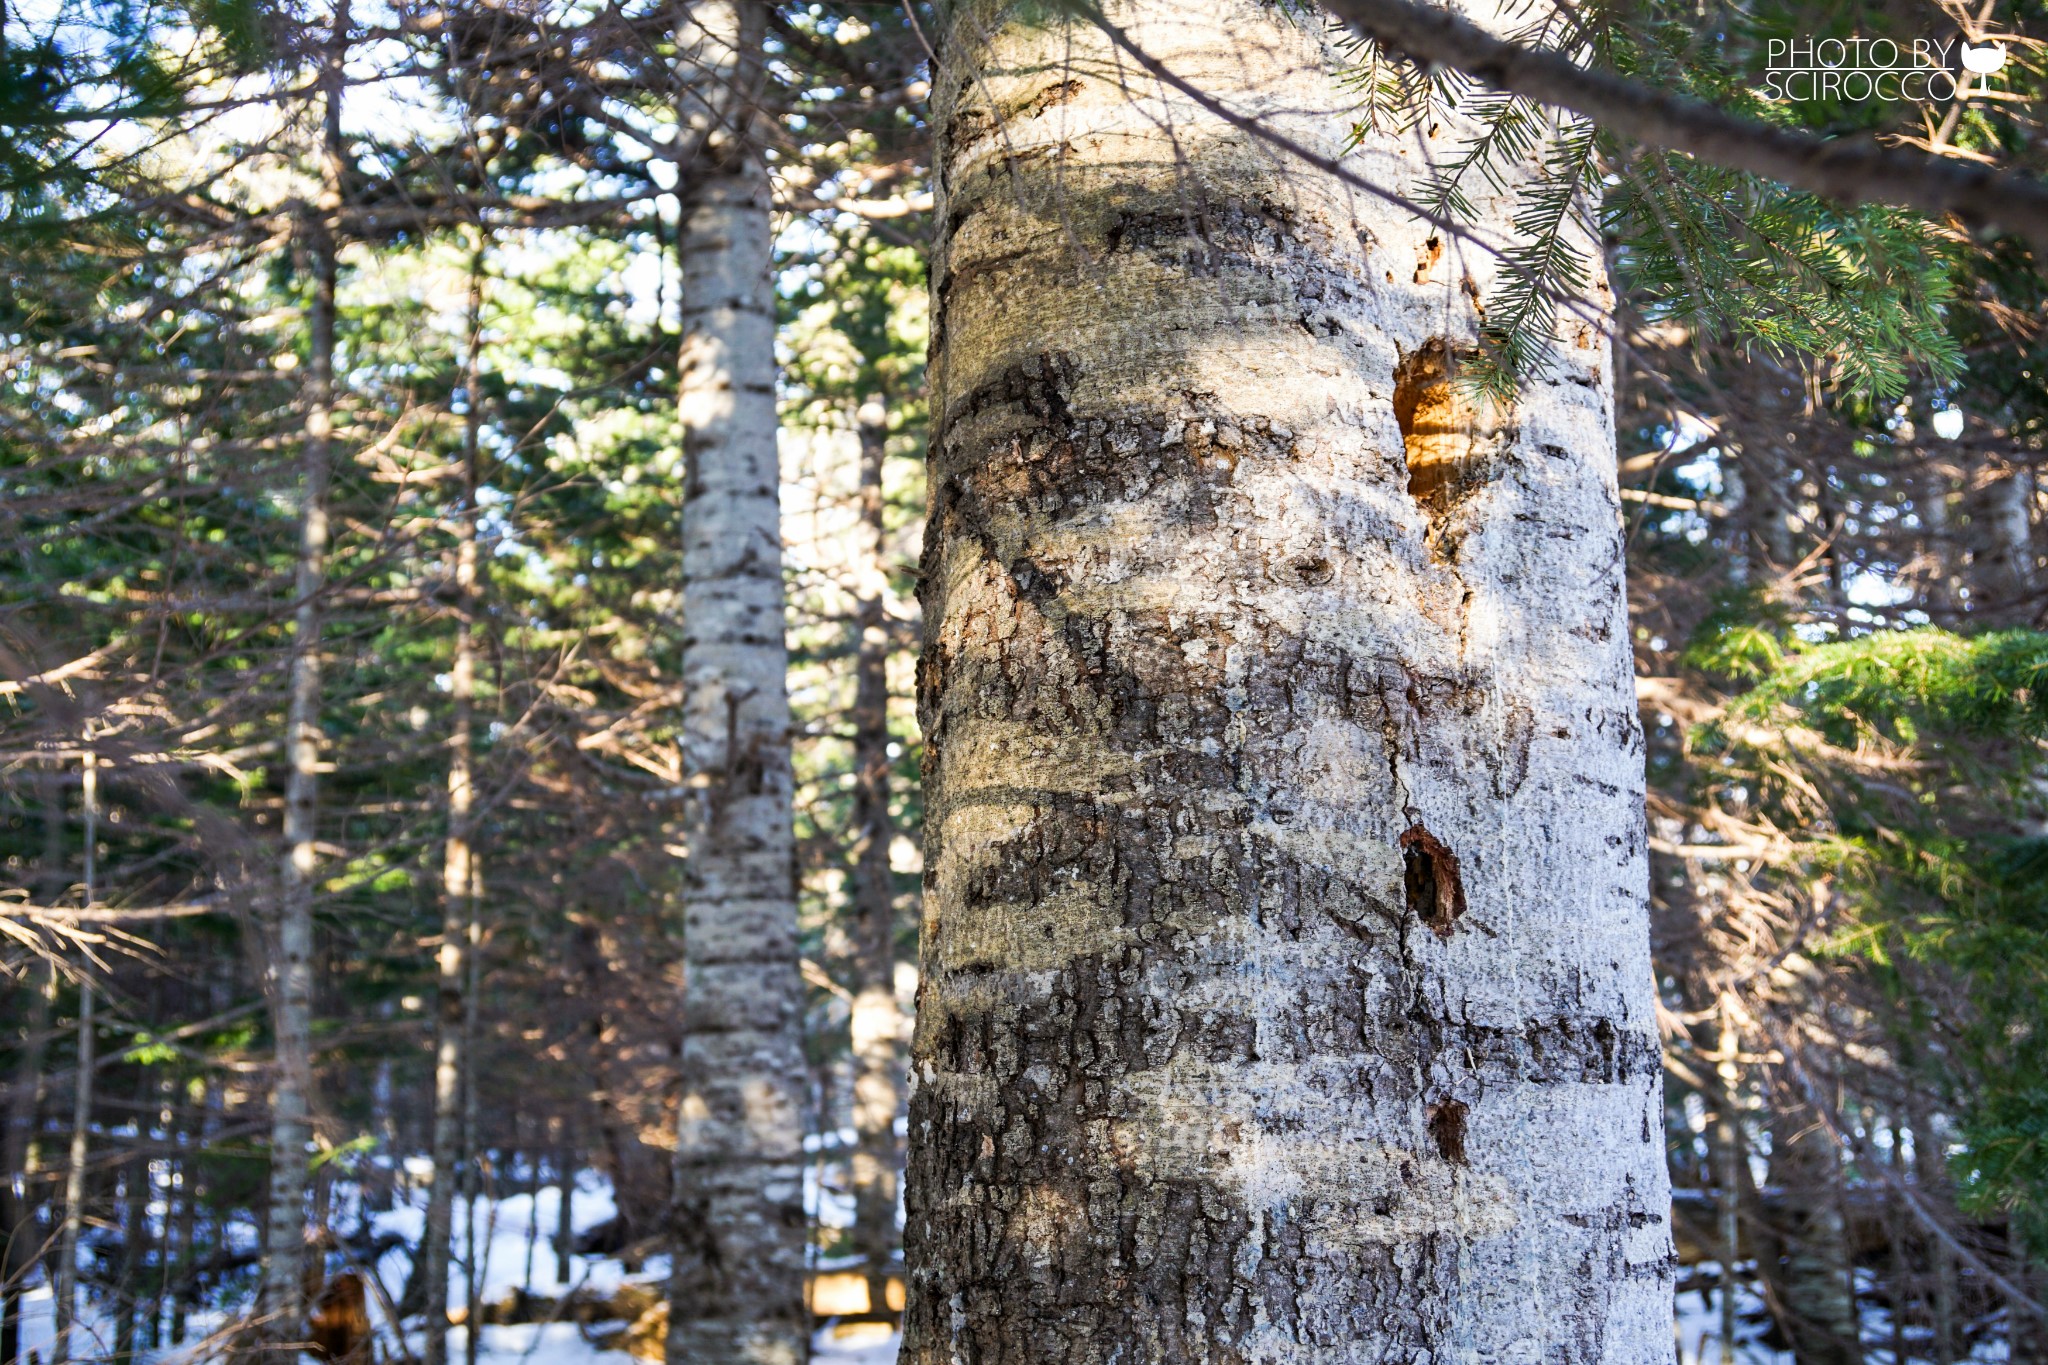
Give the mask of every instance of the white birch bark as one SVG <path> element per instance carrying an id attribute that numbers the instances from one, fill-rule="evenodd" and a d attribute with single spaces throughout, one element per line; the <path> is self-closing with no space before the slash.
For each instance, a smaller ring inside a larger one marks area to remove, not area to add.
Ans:
<path id="1" fill-rule="evenodd" d="M 1670 1358 L 1671 1259 L 1646 905 L 1642 751 L 1628 654 L 1604 284 L 1592 284 L 1564 326 L 1556 366 L 1508 414 L 1466 412 L 1441 367 L 1473 339 L 1494 262 L 1153 84 L 1087 25 L 971 0 L 950 12 L 934 94 L 942 207 L 934 264 L 933 432 L 920 703 L 927 744 L 927 884 L 910 1130 L 905 1361 L 920 1365 L 1076 1362 L 1500 1362 L 1641 1365 Z M 1132 0 L 1109 11 L 1146 51 L 1234 108 L 1334 154 L 1349 132 L 1320 24 L 1250 0 Z M 1406 191 L 1462 131 L 1448 122 L 1435 137 L 1369 137 L 1349 161 L 1369 181 Z M 1489 234 L 1503 236 L 1510 204 L 1494 195 L 1476 206 Z"/>
<path id="2" fill-rule="evenodd" d="M 698 156 L 683 170 L 681 416 L 684 447 L 684 758 L 688 791 L 680 1100 L 674 1220 L 676 1243 L 667 1354 L 670 1365 L 785 1365 L 805 1359 L 802 998 L 798 962 L 779 491 L 769 196 L 759 111 L 766 12 L 759 0 L 694 5 L 680 40 L 691 91 L 682 108 L 685 136 L 702 136 Z"/>
<path id="3" fill-rule="evenodd" d="M 322 602 L 329 542 L 327 495 L 331 476 L 334 390 L 335 298 L 338 275 L 336 222 L 341 205 L 342 148 L 341 115 L 349 17 L 348 0 L 337 0 L 321 83 L 324 107 L 319 202 L 305 218 L 313 277 L 304 433 L 301 445 L 301 531 L 294 582 L 295 603 L 286 737 L 287 771 L 277 926 L 268 969 L 275 1049 L 272 1100 L 270 1189 L 259 1303 L 263 1331 L 276 1347 L 265 1359 L 296 1365 L 304 1315 L 306 1149 L 311 1136 L 313 899 L 317 876 L 316 809 L 320 748 Z"/>

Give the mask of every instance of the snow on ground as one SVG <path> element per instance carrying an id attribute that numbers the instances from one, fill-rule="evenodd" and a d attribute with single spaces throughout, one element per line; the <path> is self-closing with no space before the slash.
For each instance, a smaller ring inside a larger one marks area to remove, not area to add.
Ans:
<path id="1" fill-rule="evenodd" d="M 556 1297 L 574 1287 L 602 1293 L 614 1290 L 628 1280 L 657 1283 L 666 1273 L 666 1258 L 654 1258 L 631 1276 L 615 1257 L 571 1256 L 569 1280 L 557 1279 L 557 1262 L 552 1245 L 559 1218 L 561 1191 L 551 1184 L 534 1194 L 521 1193 L 493 1199 L 485 1194 L 476 1199 L 473 1222 L 459 1202 L 453 1212 L 454 1248 L 451 1259 L 449 1303 L 459 1305 L 466 1301 L 462 1266 L 468 1259 L 468 1234 L 473 1224 L 480 1252 L 484 1303 L 497 1301 L 524 1285 L 536 1294 Z M 579 1235 L 613 1218 L 617 1212 L 609 1182 L 598 1172 L 583 1171 L 570 1195 L 571 1228 Z M 427 1191 L 411 1190 L 394 1209 L 369 1216 L 375 1232 L 401 1235 L 409 1245 L 417 1245 L 425 1226 Z M 377 1267 L 395 1297 L 409 1269 L 410 1257 L 402 1247 L 387 1253 Z"/>
<path id="2" fill-rule="evenodd" d="M 562 1191 L 555 1185 L 499 1198 L 479 1196 L 472 1212 L 458 1204 L 453 1212 L 454 1247 L 451 1255 L 449 1302 L 452 1308 L 467 1304 L 465 1278 L 472 1227 L 478 1249 L 482 1304 L 497 1303 L 521 1288 L 555 1299 L 574 1289 L 605 1295 L 629 1282 L 659 1286 L 667 1277 L 666 1257 L 651 1258 L 632 1273 L 615 1257 L 571 1255 L 566 1280 L 560 1278 L 552 1242 L 558 1226 Z M 600 1349 L 575 1322 L 482 1326 L 478 1365 L 623 1365 L 633 1357 L 622 1351 Z M 579 1235 L 613 1218 L 617 1212 L 609 1182 L 598 1172 L 583 1171 L 570 1194 L 570 1227 Z M 416 1246 L 425 1226 L 427 1191 L 410 1191 L 394 1209 L 369 1216 L 375 1232 L 397 1234 Z M 403 1246 L 386 1253 L 375 1269 L 392 1297 L 398 1297 L 410 1268 L 410 1253 Z M 387 1351 L 398 1335 L 377 1302 L 371 1304 L 373 1322 Z M 460 1360 L 466 1348 L 465 1327 L 450 1331 L 450 1358 Z M 417 1327 L 407 1335 L 415 1352 L 421 1348 L 421 1335 Z"/>
<path id="3" fill-rule="evenodd" d="M 485 1327 L 479 1344 L 478 1365 L 631 1365 L 635 1358 L 626 1352 L 601 1349 L 587 1340 L 578 1325 L 570 1323 Z M 449 1360 L 466 1360 L 466 1329 L 451 1328 L 448 1339 Z"/>
<path id="4" fill-rule="evenodd" d="M 813 1359 L 831 1362 L 835 1365 L 894 1365 L 900 1348 L 900 1334 L 881 1324 L 857 1323 L 819 1329 L 813 1340 Z"/>
<path id="5" fill-rule="evenodd" d="M 652 1258 L 631 1272 L 614 1256 L 571 1256 L 567 1281 L 559 1278 L 552 1242 L 560 1213 L 560 1188 L 551 1185 L 536 1192 L 477 1200 L 474 1220 L 485 1304 L 501 1300 L 520 1287 L 552 1299 L 576 1288 L 605 1295 L 628 1283 L 659 1287 L 666 1278 L 666 1258 Z M 575 1322 L 483 1327 L 478 1365 L 628 1365 L 634 1358 L 624 1351 L 602 1349 Z M 1708 1264 L 1687 1268 L 1688 1289 L 1677 1296 L 1674 1330 L 1677 1365 L 1721 1365 L 1717 1267 Z M 879 1323 L 826 1323 L 813 1336 L 813 1358 L 827 1365 L 895 1365 L 900 1337 Z M 1793 1357 L 1759 1342 L 1769 1326 L 1766 1311 L 1753 1282 L 1746 1279 L 1737 1287 L 1738 1327 L 1735 1357 L 1740 1365 L 1797 1365 Z M 613 1218 L 617 1209 L 605 1177 L 588 1170 L 580 1175 L 571 1196 L 571 1228 L 581 1234 Z M 151 1365 L 210 1365 L 220 1354 L 202 1339 L 229 1320 L 227 1312 L 192 1313 L 188 1323 L 193 1344 L 156 1354 Z M 25 1294 L 24 1349 L 49 1360 L 54 1327 L 51 1290 L 39 1283 Z M 414 1188 L 394 1208 L 367 1215 L 372 1228 L 416 1243 L 424 1227 L 426 1191 Z M 1869 1365 L 1890 1365 L 1891 1328 L 1886 1311 L 1865 1298 L 1863 1327 Z M 82 1361 L 106 1356 L 112 1345 L 111 1324 L 90 1311 L 81 1323 L 72 1356 Z M 411 1266 L 403 1248 L 386 1253 L 374 1269 L 388 1296 L 399 1296 Z M 450 1306 L 465 1304 L 462 1262 L 466 1258 L 468 1221 L 459 1205 L 455 1213 L 456 1265 L 451 1267 Z M 395 1335 L 374 1292 L 370 1304 L 383 1358 L 391 1358 Z M 2008 1359 L 2002 1344 L 1980 1346 L 1969 1358 L 1973 1365 L 1991 1365 Z M 466 1345 L 465 1328 L 450 1331 L 450 1357 L 461 1361 Z M 344 1225 L 354 1222 L 353 1191 L 346 1191 Z M 830 1204 L 829 1191 L 814 1189 L 808 1192 L 821 1204 Z M 409 1335 L 415 1352 L 421 1344 L 417 1327 Z M 840 1210 L 814 1207 L 812 1213 L 830 1216 Z"/>
<path id="6" fill-rule="evenodd" d="M 1722 1359 L 1719 1299 L 1719 1267 L 1713 1262 L 1687 1267 L 1684 1279 L 1707 1289 L 1687 1288 L 1676 1295 L 1674 1329 L 1678 1365 L 1718 1365 Z M 1768 1311 L 1753 1279 L 1745 1278 L 1738 1283 L 1736 1297 L 1738 1323 L 1735 1357 L 1739 1365 L 1798 1365 L 1793 1353 L 1775 1350 L 1757 1339 L 1769 1332 Z M 1866 1295 L 1861 1304 L 1861 1329 L 1867 1365 L 1892 1365 L 1890 1312 L 1866 1296 L 1875 1287 L 1869 1272 L 1859 1271 L 1859 1290 Z M 2008 1360 L 2003 1342 L 1982 1344 L 1965 1359 L 1972 1365 L 1990 1365 Z M 1933 1357 L 1923 1340 L 1920 1351 L 1908 1353 L 1920 1361 Z"/>

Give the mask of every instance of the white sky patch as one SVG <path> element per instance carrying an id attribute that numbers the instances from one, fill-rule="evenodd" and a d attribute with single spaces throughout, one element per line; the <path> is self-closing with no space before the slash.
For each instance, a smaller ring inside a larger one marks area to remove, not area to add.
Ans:
<path id="1" fill-rule="evenodd" d="M 1913 590 L 1867 569 L 1854 569 L 1845 577 L 1844 590 L 1847 600 L 1857 606 L 1869 608 L 1890 608 L 1904 604 L 1914 597 Z"/>

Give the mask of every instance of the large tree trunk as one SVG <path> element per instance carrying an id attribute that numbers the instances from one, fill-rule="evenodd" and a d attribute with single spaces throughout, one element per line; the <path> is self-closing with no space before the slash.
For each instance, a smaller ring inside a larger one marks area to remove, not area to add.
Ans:
<path id="1" fill-rule="evenodd" d="M 684 451 L 684 759 L 688 786 L 681 1098 L 675 1170 L 675 1256 L 667 1353 L 672 1365 L 799 1362 L 806 1356 L 802 1186 L 804 1081 L 779 509 L 769 190 L 759 131 L 766 11 L 760 0 L 728 0 L 694 7 L 681 42 L 695 99 L 684 102 L 684 125 L 705 139 L 694 164 L 686 167 L 681 241 L 684 333 L 679 379 Z"/>
<path id="2" fill-rule="evenodd" d="M 943 206 L 934 263 L 934 415 L 920 703 L 927 745 L 927 885 L 910 1125 L 905 1362 L 1650 1362 L 1670 1356 L 1671 1256 L 1645 900 L 1642 751 L 1627 642 L 1608 348 L 1599 326 L 1568 318 L 1555 366 L 1508 415 L 1469 412 L 1444 363 L 1471 343 L 1494 261 L 1150 84 L 1093 29 L 973 0 L 952 12 L 935 93 Z M 1230 105 L 1328 151 L 1349 131 L 1321 24 L 1251 0 L 1133 0 L 1110 12 L 1145 50 Z M 1415 185 L 1418 138 L 1369 137 L 1349 164 L 1394 191 Z M 1483 226 L 1502 236 L 1510 205 L 1491 194 L 1477 204 Z M 1609 296 L 1597 283 L 1578 301 L 1598 319 Z"/>
<path id="3" fill-rule="evenodd" d="M 887 1282 L 898 1239 L 899 1143 L 894 1129 L 901 1100 L 901 1021 L 894 986 L 896 918 L 890 848 L 895 832 L 891 816 L 887 672 L 891 645 L 886 609 L 886 534 L 882 480 L 887 436 L 886 411 L 879 399 L 864 404 L 859 414 L 862 572 L 868 577 L 860 592 L 854 709 L 855 837 L 853 880 L 857 978 L 852 1009 L 853 1113 L 857 1142 L 851 1169 L 855 1200 L 854 1244 L 866 1264 L 870 1313 L 885 1314 Z"/>
<path id="4" fill-rule="evenodd" d="M 279 1365 L 296 1365 L 304 1315 L 306 1146 L 311 1136 L 313 899 L 317 877 L 316 804 L 320 750 L 322 601 L 329 539 L 327 496 L 331 475 L 338 217 L 341 206 L 342 160 L 341 111 L 349 18 L 348 0 L 337 0 L 321 83 L 324 94 L 321 201 L 305 221 L 313 277 L 304 433 L 301 448 L 301 531 L 294 584 L 295 610 L 290 666 L 283 860 L 268 989 L 273 1016 L 275 1056 L 270 1142 L 271 1168 L 259 1310 L 265 1335 L 279 1348 L 265 1355 Z"/>
<path id="5" fill-rule="evenodd" d="M 425 1290 L 425 1365 L 443 1365 L 447 1358 L 448 1290 L 454 1198 L 460 1182 L 462 1103 L 468 1009 L 467 971 L 476 933 L 475 901 L 472 895 L 472 710 L 475 682 L 473 619 L 477 603 L 478 545 L 477 464 L 481 416 L 478 401 L 478 354 L 481 342 L 482 247 L 479 242 L 472 249 L 465 363 L 465 395 L 462 502 L 454 520 L 456 615 L 450 674 L 451 716 L 447 781 L 447 823 L 443 851 L 443 921 L 438 951 L 436 1049 L 431 1146 L 433 1173 L 424 1230 Z M 476 1336 L 473 1320 L 466 1333 Z"/>

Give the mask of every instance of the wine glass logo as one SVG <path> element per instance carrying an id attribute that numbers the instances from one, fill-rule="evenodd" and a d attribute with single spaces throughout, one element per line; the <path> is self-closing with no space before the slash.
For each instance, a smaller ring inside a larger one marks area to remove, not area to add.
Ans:
<path id="1" fill-rule="evenodd" d="M 2001 69 L 2008 57 L 2004 43 L 1994 43 L 1974 47 L 1966 41 L 1960 47 L 1961 64 L 1970 72 L 1978 74 L 1991 74 Z"/>

